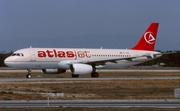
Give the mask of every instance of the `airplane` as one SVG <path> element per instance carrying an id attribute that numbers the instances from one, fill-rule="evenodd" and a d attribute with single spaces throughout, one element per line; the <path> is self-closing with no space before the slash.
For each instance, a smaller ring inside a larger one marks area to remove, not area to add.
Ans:
<path id="1" fill-rule="evenodd" d="M 144 33 L 137 44 L 132 48 L 130 49 L 95 49 L 73 48 L 31 48 L 33 47 L 18 50 L 14 52 L 11 56 L 7 57 L 4 62 L 7 66 L 15 68 L 27 69 L 28 73 L 26 76 L 27 78 L 31 78 L 31 71 L 35 69 L 39 69 L 42 70 L 42 73 L 47 74 L 57 74 L 64 73 L 67 71 L 65 70 L 70 70 L 72 78 L 77 78 L 80 76 L 78 75 L 87 74 L 91 74 L 91 77 L 95 78 L 99 77 L 99 73 L 95 71 L 97 70 L 95 69 L 119 69 L 123 67 L 132 66 L 158 58 L 162 56 L 162 53 L 155 51 L 154 50 L 158 28 L 159 23 L 154 23 L 149 24 L 150 25 Z"/>

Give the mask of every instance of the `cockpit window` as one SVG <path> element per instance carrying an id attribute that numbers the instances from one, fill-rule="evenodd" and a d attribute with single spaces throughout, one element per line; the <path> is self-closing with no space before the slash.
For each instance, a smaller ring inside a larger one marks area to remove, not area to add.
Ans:
<path id="1" fill-rule="evenodd" d="M 10 56 L 16 56 L 16 53 L 14 53 Z"/>
<path id="2" fill-rule="evenodd" d="M 24 54 L 22 53 L 14 53 L 10 56 L 24 56 Z"/>

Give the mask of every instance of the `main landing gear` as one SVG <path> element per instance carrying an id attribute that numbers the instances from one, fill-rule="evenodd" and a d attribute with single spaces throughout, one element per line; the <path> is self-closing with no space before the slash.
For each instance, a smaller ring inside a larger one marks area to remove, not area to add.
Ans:
<path id="1" fill-rule="evenodd" d="M 74 78 L 78 78 L 79 76 L 79 74 L 72 74 L 70 75 Z"/>
<path id="2" fill-rule="evenodd" d="M 92 78 L 98 78 L 99 77 L 99 73 L 97 72 L 92 72 L 91 75 Z"/>
<path id="3" fill-rule="evenodd" d="M 28 71 L 28 75 L 27 73 L 26 78 L 31 78 L 32 77 L 31 74 L 31 69 L 27 69 Z"/>
<path id="4" fill-rule="evenodd" d="M 98 78 L 99 77 L 99 73 L 97 71 L 96 73 L 96 69 L 95 64 L 92 64 L 93 70 L 91 74 L 91 77 L 94 78 Z"/>
<path id="5" fill-rule="evenodd" d="M 99 77 L 99 73 L 97 72 L 92 72 L 91 75 L 92 78 L 98 78 Z M 74 78 L 78 78 L 79 76 L 79 74 L 72 74 L 70 75 Z"/>

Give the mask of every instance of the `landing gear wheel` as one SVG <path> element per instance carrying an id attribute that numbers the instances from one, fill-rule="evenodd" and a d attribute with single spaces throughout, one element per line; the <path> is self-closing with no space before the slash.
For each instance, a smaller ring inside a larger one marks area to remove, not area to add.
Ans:
<path id="1" fill-rule="evenodd" d="M 31 69 L 27 69 L 28 71 L 28 75 L 27 73 L 26 78 L 31 78 L 32 77 L 31 74 Z"/>
<path id="2" fill-rule="evenodd" d="M 91 75 L 92 78 L 98 78 L 99 77 L 99 73 L 97 72 L 92 72 Z"/>
<path id="3" fill-rule="evenodd" d="M 32 77 L 29 73 L 28 75 L 27 73 L 26 78 L 31 78 Z"/>
<path id="4" fill-rule="evenodd" d="M 70 75 L 74 78 L 78 78 L 79 76 L 79 74 L 72 74 Z"/>

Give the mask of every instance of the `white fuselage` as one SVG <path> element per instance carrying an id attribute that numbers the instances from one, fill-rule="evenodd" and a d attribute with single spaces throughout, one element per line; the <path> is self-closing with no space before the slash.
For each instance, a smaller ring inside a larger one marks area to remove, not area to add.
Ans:
<path id="1" fill-rule="evenodd" d="M 27 78 L 31 78 L 31 69 L 42 69 L 43 74 L 56 74 L 63 73 L 67 70 L 69 69 L 71 73 L 72 77 L 79 77 L 79 74 L 91 74 L 91 77 L 99 77 L 99 73 L 95 71 L 97 70 L 95 69 L 115 69 L 123 67 L 130 66 L 138 64 L 155 59 L 161 56 L 161 52 L 155 52 L 154 49 L 156 41 L 156 37 L 159 23 L 151 23 L 138 42 L 133 48 L 129 49 L 89 49 L 67 48 L 28 48 L 19 50 L 13 53 L 10 57 L 6 58 L 4 62 L 7 66 L 12 67 L 26 69 L 28 70 Z"/>
<path id="2" fill-rule="evenodd" d="M 160 52 L 150 51 L 133 50 L 123 49 L 88 49 L 68 48 L 25 48 L 27 49 L 22 49 L 15 52 L 14 53 L 13 55 L 9 57 L 5 60 L 5 64 L 11 67 L 26 69 L 59 69 L 57 68 L 65 69 L 69 69 L 69 67 L 63 66 L 60 65 L 59 62 L 64 61 L 67 63 L 75 62 L 80 63 L 81 61 L 85 62 L 92 61 L 105 60 L 123 58 L 133 57 L 135 58 L 129 59 L 125 59 L 113 61 L 109 61 L 102 63 L 103 62 L 96 63 L 96 67 L 97 69 L 101 68 L 106 69 L 115 69 L 123 67 L 130 66 L 142 63 L 150 60 L 155 59 L 161 56 Z M 152 56 L 155 55 L 157 56 Z"/>

